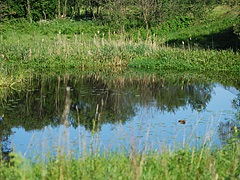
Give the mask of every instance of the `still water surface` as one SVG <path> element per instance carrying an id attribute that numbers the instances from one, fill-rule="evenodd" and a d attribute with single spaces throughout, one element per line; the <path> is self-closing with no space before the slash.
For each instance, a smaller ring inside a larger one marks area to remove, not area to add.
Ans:
<path id="1" fill-rule="evenodd" d="M 219 83 L 178 81 L 171 82 L 163 80 L 121 80 L 109 82 L 91 76 L 82 78 L 67 77 L 34 78 L 30 84 L 30 88 L 26 91 L 16 92 L 5 100 L 6 104 L 2 104 L 1 111 L 5 113 L 4 126 L 6 133 L 3 135 L 2 146 L 6 148 L 22 154 L 26 157 L 30 156 L 33 157 L 39 156 L 43 157 L 50 152 L 53 153 L 74 153 L 78 155 L 82 155 L 86 152 L 94 152 L 110 150 L 119 151 L 128 151 L 133 148 L 140 151 L 151 150 L 161 151 L 164 149 L 172 149 L 185 146 L 200 147 L 204 144 L 213 147 L 220 147 L 231 134 L 232 122 L 235 122 L 237 109 L 233 105 L 233 100 L 238 97 L 239 91 L 233 87 L 225 87 Z M 182 124 L 177 121 L 183 119 L 186 123 Z M 66 87 L 70 87 L 69 93 Z"/>

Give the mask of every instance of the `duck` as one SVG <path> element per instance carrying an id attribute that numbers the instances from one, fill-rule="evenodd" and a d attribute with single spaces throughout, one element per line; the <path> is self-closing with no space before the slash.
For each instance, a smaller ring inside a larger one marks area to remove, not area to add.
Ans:
<path id="1" fill-rule="evenodd" d="M 186 122 L 186 120 L 182 119 L 178 121 L 180 124 L 185 124 Z"/>
<path id="2" fill-rule="evenodd" d="M 2 114 L 1 118 L 0 116 L 0 121 L 3 121 L 4 119 L 4 114 Z"/>

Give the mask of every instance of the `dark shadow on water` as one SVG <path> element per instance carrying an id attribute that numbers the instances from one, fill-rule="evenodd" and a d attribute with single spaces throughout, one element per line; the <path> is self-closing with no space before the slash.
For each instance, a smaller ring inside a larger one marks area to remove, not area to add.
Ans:
<path id="1" fill-rule="evenodd" d="M 186 48 L 202 48 L 206 49 L 225 50 L 230 49 L 236 52 L 240 50 L 240 40 L 239 38 L 234 32 L 232 27 L 228 29 L 226 29 L 220 32 L 207 35 L 201 35 L 199 36 L 191 37 L 191 41 L 189 38 L 181 39 L 173 39 L 169 41 L 168 40 L 168 45 L 174 47 L 183 47 L 182 41 L 186 42 L 184 44 L 185 49 Z"/>

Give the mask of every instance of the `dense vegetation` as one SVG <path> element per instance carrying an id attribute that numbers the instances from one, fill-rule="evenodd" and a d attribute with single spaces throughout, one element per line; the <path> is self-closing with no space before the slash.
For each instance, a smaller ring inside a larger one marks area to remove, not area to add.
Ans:
<path id="1" fill-rule="evenodd" d="M 240 153 L 240 147 L 238 143 L 234 143 L 214 152 L 206 148 L 199 151 L 185 149 L 173 152 L 166 151 L 160 155 L 158 152 L 146 153 L 141 154 L 133 150 L 130 154 L 120 153 L 122 154 L 107 152 L 101 156 L 99 153 L 93 154 L 88 154 L 84 157 L 76 160 L 75 157 L 65 156 L 61 156 L 52 159 L 48 157 L 47 164 L 42 159 L 37 162 L 26 161 L 20 156 L 15 154 L 10 166 L 1 162 L 0 167 L 0 178 L 3 179 L 81 179 L 204 179 L 239 179 L 240 173 L 239 159 Z"/>
<path id="2" fill-rule="evenodd" d="M 1 2 L 0 6 L 2 10 L 0 17 L 1 20 L 16 18 L 26 18 L 31 21 L 29 22 L 43 20 L 52 20 L 58 18 L 70 18 L 75 20 L 86 19 L 96 20 L 99 24 L 107 25 L 119 29 L 124 30 L 144 28 L 149 29 L 156 28 L 167 29 L 175 31 L 181 28 L 190 26 L 194 20 L 206 18 L 207 13 L 218 5 L 226 5 L 235 6 L 239 5 L 237 0 L 201 0 L 203 1 L 198 0 L 194 1 L 190 0 L 165 0 L 161 1 L 151 0 L 116 0 L 112 1 L 100 0 L 43 0 L 40 2 L 29 0 L 7 0 Z M 235 29 L 237 34 L 239 32 L 239 25 Z"/>
<path id="3" fill-rule="evenodd" d="M 100 70 L 104 72 L 111 70 L 114 72 L 126 72 L 129 68 L 164 74 L 163 71 L 176 71 L 180 72 L 191 71 L 197 71 L 208 72 L 206 71 L 224 72 L 229 74 L 236 74 L 239 70 L 240 65 L 239 56 L 239 40 L 233 31 L 229 31 L 238 21 L 237 14 L 238 7 L 232 8 L 228 6 L 214 8 L 208 15 L 208 19 L 187 28 L 182 28 L 177 31 L 163 30 L 152 33 L 145 29 L 130 30 L 127 32 L 116 33 L 115 30 L 108 26 L 99 25 L 94 21 L 82 21 L 62 20 L 40 21 L 30 23 L 23 19 L 17 21 L 6 21 L 2 22 L 0 27 L 1 31 L 1 44 L 0 48 L 1 52 L 1 71 L 0 73 L 2 86 L 7 86 L 14 82 L 20 81 L 22 77 L 32 72 L 61 71 L 61 69 L 67 69 L 71 72 L 87 70 L 98 72 Z"/>
<path id="4" fill-rule="evenodd" d="M 217 1 L 213 0 L 195 1 L 189 0 L 179 1 L 171 0 L 167 1 L 145 0 L 116 0 L 112 1 L 100 0 L 43 0 L 38 2 L 30 0 L 6 0 L 0 2 L 0 63 L 0 79 L 1 97 L 9 97 L 10 88 L 21 96 L 21 91 L 28 91 L 29 83 L 26 79 L 31 79 L 34 74 L 60 74 L 64 72 L 69 75 L 85 72 L 98 73 L 106 77 L 142 71 L 167 77 L 173 74 L 183 77 L 182 82 L 191 77 L 206 79 L 224 84 L 230 84 L 239 89 L 239 75 L 240 63 L 239 59 L 240 33 L 239 2 L 235 0 L 225 0 Z M 77 160 L 73 157 L 60 156 L 36 162 L 32 162 L 24 159 L 19 155 L 14 154 L 10 162 L 1 161 L 0 179 L 74 179 L 78 178 L 85 179 L 114 179 L 118 178 L 129 179 L 214 179 L 222 178 L 231 179 L 239 178 L 240 173 L 239 164 L 240 149 L 239 144 L 239 130 L 234 128 L 235 135 L 223 149 L 211 151 L 205 147 L 201 149 L 179 150 L 175 152 L 165 151 L 161 155 L 159 152 L 145 153 L 136 152 L 117 154 L 111 152 L 91 154 Z M 26 109 L 37 107 L 27 104 Z M 19 124 L 26 121 L 18 120 Z M 24 107 L 18 111 L 25 111 Z M 48 115 L 52 115 L 51 108 Z M 1 89 L 8 87 L 6 91 Z M 154 74 L 149 81 L 153 80 Z"/>

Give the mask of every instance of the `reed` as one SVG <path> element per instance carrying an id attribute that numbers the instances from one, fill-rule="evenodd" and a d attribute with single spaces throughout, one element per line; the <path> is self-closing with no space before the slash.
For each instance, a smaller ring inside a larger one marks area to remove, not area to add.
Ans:
<path id="1" fill-rule="evenodd" d="M 1 44 L 1 49 L 2 55 L 1 60 L 5 66 L 15 66 L 17 65 L 24 69 L 28 68 L 29 69 L 36 70 L 46 68 L 50 69 L 59 68 L 80 68 L 84 69 L 88 68 L 92 69 L 97 68 L 102 68 L 125 67 L 158 69 L 167 70 L 165 69 L 180 70 L 198 70 L 231 71 L 238 70 L 240 66 L 237 60 L 239 57 L 239 53 L 237 52 L 221 50 L 222 51 L 198 49 L 193 50 L 177 48 L 170 48 L 153 35 L 144 40 L 139 38 L 136 42 L 130 38 L 126 38 L 124 34 L 120 36 L 113 38 L 111 33 L 109 31 L 108 38 L 103 35 L 95 34 L 93 39 L 86 39 L 84 35 L 66 35 L 58 34 L 51 37 L 39 37 L 20 35 L 17 40 L 15 38 L 9 42 L 4 40 Z M 12 36 L 17 36 L 13 34 Z"/>
<path id="2" fill-rule="evenodd" d="M 10 162 L 8 163 L 1 160 L 0 163 L 0 178 L 3 179 L 121 179 L 204 179 L 238 179 L 240 176 L 239 160 L 240 150 L 239 140 L 232 141 L 222 148 L 218 149 L 211 149 L 206 144 L 210 135 L 207 135 L 201 148 L 191 148 L 187 146 L 183 148 L 176 148 L 171 150 L 167 147 L 162 146 L 159 150 L 146 149 L 142 151 L 137 150 L 135 144 L 135 140 L 131 141 L 131 147 L 130 151 L 108 151 L 106 148 L 105 152 L 86 150 L 83 155 L 76 157 L 77 152 L 69 151 L 69 143 L 59 145 L 57 153 L 51 155 L 51 152 L 47 153 L 44 153 L 33 160 L 27 159 L 20 154 L 12 153 Z M 61 137 L 63 143 L 65 140 L 69 141 L 68 136 L 64 135 L 66 130 L 63 129 Z M 46 142 L 41 144 L 42 148 L 46 148 Z M 80 142 L 86 143 L 83 137 L 83 140 L 79 139 Z M 94 143 L 95 139 L 92 139 L 90 143 Z"/>

